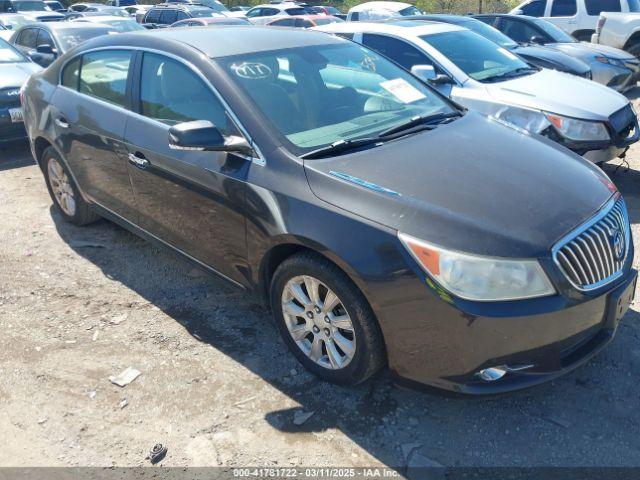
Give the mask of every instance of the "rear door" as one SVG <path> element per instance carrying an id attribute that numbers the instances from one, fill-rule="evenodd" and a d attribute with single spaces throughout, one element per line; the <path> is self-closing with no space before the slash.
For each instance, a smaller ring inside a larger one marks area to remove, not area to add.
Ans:
<path id="1" fill-rule="evenodd" d="M 579 28 L 578 23 L 578 9 L 577 0 L 551 0 L 548 7 L 549 11 L 547 20 L 556 25 L 571 35 Z M 595 29 L 595 20 L 594 22 L 593 29 Z"/>
<path id="2" fill-rule="evenodd" d="M 133 194 L 128 173 L 126 149 L 122 140 L 130 109 L 129 93 L 130 89 L 129 83 L 132 55 L 132 51 L 115 49 L 89 52 L 68 62 L 62 72 L 61 84 L 54 94 L 51 104 L 54 126 L 64 158 L 68 161 L 81 188 L 95 202 L 121 217 L 133 222 L 137 221 Z"/>
<path id="3" fill-rule="evenodd" d="M 167 138 L 170 126 L 183 122 L 197 120 L 209 120 L 225 134 L 240 135 L 225 107 L 211 88 L 195 70 L 180 61 L 157 53 L 146 52 L 139 55 L 134 94 L 134 112 L 126 126 L 125 139 L 130 159 L 130 175 L 140 215 L 139 225 L 148 232 L 229 278 L 239 282 L 244 278 L 241 272 L 246 258 L 245 217 L 241 207 L 245 193 L 244 183 L 252 162 L 235 154 L 171 149 Z"/>

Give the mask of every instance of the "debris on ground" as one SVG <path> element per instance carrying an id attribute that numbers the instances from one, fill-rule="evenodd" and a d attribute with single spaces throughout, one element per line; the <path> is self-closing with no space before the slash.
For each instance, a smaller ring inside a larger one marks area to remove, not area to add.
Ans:
<path id="1" fill-rule="evenodd" d="M 42 417 L 38 419 L 37 423 L 41 425 L 42 425 L 49 419 L 46 417 Z"/>
<path id="2" fill-rule="evenodd" d="M 129 314 L 125 312 L 125 313 L 112 317 L 109 321 L 110 324 L 114 325 L 118 325 L 127 319 L 128 315 Z"/>
<path id="3" fill-rule="evenodd" d="M 311 411 L 307 412 L 303 410 L 296 410 L 294 413 L 293 422 L 296 426 L 300 426 L 302 425 L 313 416 L 315 412 Z"/>
<path id="4" fill-rule="evenodd" d="M 94 342 L 98 339 L 99 335 L 99 330 L 96 330 L 93 335 L 92 337 L 92 341 L 94 341 Z"/>
<path id="5" fill-rule="evenodd" d="M 105 244 L 100 243 L 91 241 L 74 240 L 70 240 L 68 243 L 69 246 L 73 248 L 107 248 Z"/>
<path id="6" fill-rule="evenodd" d="M 114 384 L 121 387 L 125 387 L 136 379 L 142 372 L 132 367 L 129 367 L 123 371 L 118 375 L 109 377 L 109 380 Z"/>
<path id="7" fill-rule="evenodd" d="M 123 398 L 119 403 L 119 408 L 121 409 L 125 408 L 128 404 L 128 400 L 125 398 Z"/>
<path id="8" fill-rule="evenodd" d="M 153 465 L 161 461 L 166 455 L 167 451 L 167 447 L 161 444 L 156 444 L 152 449 L 147 457 Z"/>

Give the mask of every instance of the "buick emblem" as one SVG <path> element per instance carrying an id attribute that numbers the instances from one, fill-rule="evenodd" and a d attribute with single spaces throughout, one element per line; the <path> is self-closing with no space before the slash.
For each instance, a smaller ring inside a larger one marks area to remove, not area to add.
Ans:
<path id="1" fill-rule="evenodd" d="M 233 65 L 232 67 L 235 72 L 239 77 L 252 80 L 262 79 L 270 77 L 272 74 L 272 70 L 266 65 L 261 63 L 251 62 L 245 62 L 238 65 Z"/>
<path id="2" fill-rule="evenodd" d="M 625 238 L 623 234 L 619 229 L 616 229 L 611 232 L 610 240 L 614 256 L 617 261 L 623 260 L 625 254 L 626 246 L 626 242 Z"/>

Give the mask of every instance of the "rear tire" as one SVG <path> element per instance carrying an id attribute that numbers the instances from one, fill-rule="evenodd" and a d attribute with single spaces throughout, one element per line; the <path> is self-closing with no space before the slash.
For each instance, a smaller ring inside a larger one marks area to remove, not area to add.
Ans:
<path id="1" fill-rule="evenodd" d="M 627 52 L 636 57 L 636 58 L 640 58 L 640 42 L 636 43 L 632 43 L 627 49 Z"/>
<path id="2" fill-rule="evenodd" d="M 43 152 L 42 159 L 43 169 L 47 188 L 57 210 L 65 221 L 80 226 L 95 222 L 100 218 L 83 199 L 73 179 L 64 162 L 53 147 L 49 147 Z"/>
<path id="3" fill-rule="evenodd" d="M 362 294 L 345 273 L 321 256 L 309 252 L 297 254 L 284 261 L 277 269 L 272 279 L 270 294 L 271 306 L 277 326 L 285 342 L 301 364 L 321 379 L 337 384 L 354 385 L 365 381 L 381 369 L 386 363 L 386 354 L 381 332 L 371 308 Z"/>

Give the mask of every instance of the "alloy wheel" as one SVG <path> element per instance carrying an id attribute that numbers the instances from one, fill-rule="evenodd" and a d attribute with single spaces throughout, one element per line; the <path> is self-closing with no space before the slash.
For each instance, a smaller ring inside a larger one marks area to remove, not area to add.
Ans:
<path id="1" fill-rule="evenodd" d="M 66 215 L 73 217 L 76 211 L 76 203 L 74 193 L 68 176 L 59 162 L 55 158 L 50 158 L 47 167 L 49 179 L 54 196 L 59 206 Z"/>
<path id="2" fill-rule="evenodd" d="M 354 327 L 350 316 L 338 295 L 319 280 L 311 276 L 305 275 L 292 278 L 285 285 L 282 296 L 282 310 L 287 328 L 291 336 L 297 345 L 308 358 L 322 367 L 333 370 L 344 368 L 350 363 L 354 356 L 356 349 L 356 340 Z"/>

